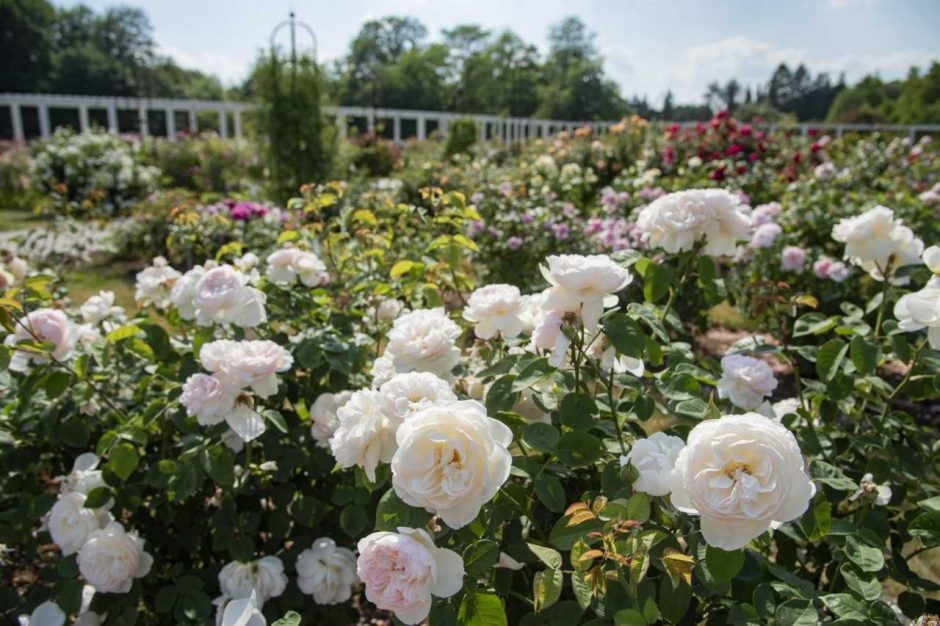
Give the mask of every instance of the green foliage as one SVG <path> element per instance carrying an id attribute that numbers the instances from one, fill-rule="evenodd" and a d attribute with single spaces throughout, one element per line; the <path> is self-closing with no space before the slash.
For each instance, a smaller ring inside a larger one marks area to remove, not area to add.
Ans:
<path id="1" fill-rule="evenodd" d="M 476 124 L 472 118 L 462 118 L 464 119 L 454 120 L 449 124 L 448 133 L 445 149 L 445 156 L 451 156 L 462 153 L 467 153 L 477 140 L 478 129 Z"/>
<path id="2" fill-rule="evenodd" d="M 322 80 L 320 70 L 312 59 L 304 56 L 286 61 L 273 54 L 259 59 L 254 75 L 254 89 L 262 104 L 258 128 L 263 138 L 264 153 L 271 172 L 270 181 L 273 196 L 280 202 L 284 202 L 299 191 L 301 185 L 324 181 L 330 171 L 334 150 L 332 145 L 335 135 L 326 128 L 321 112 Z"/>

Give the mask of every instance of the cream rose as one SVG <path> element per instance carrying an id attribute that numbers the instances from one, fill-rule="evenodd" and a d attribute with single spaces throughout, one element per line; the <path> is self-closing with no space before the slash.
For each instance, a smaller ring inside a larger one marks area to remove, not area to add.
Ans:
<path id="1" fill-rule="evenodd" d="M 670 493 L 669 477 L 673 469 L 680 450 L 686 445 L 681 438 L 668 435 L 662 432 L 657 432 L 647 438 L 636 440 L 627 455 L 621 457 L 621 466 L 631 465 L 638 471 L 639 476 L 633 484 L 635 490 L 653 496 L 664 496 Z"/>
<path id="2" fill-rule="evenodd" d="M 394 428 L 401 424 L 405 419 L 430 406 L 456 401 L 457 397 L 448 382 L 429 372 L 409 372 L 396 375 L 380 386 L 379 391 L 382 402 L 382 410 L 391 421 Z"/>
<path id="3" fill-rule="evenodd" d="M 180 272 L 169 266 L 167 260 L 161 256 L 153 259 L 152 265 L 139 272 L 136 276 L 135 299 L 140 306 L 152 305 L 161 308 L 166 308 L 170 303 L 169 296 L 176 281 L 181 276 Z"/>
<path id="4" fill-rule="evenodd" d="M 723 357 L 721 361 L 722 375 L 718 383 L 718 389 L 719 397 L 729 399 L 734 405 L 747 410 L 757 409 L 763 402 L 765 397 L 769 397 L 778 384 L 769 365 L 762 360 L 742 355 L 733 354 Z"/>
<path id="5" fill-rule="evenodd" d="M 266 556 L 257 560 L 246 563 L 234 561 L 229 563 L 223 567 L 218 576 L 220 588 L 224 594 L 234 599 L 247 598 L 255 593 L 261 605 L 269 599 L 280 596 L 284 592 L 288 581 L 281 559 L 273 556 Z"/>
<path id="6" fill-rule="evenodd" d="M 356 466 L 362 467 L 370 480 L 375 481 L 375 472 L 380 462 L 390 462 L 395 451 L 395 428 L 383 410 L 381 396 L 377 390 L 364 389 L 355 392 L 343 406 L 337 410 L 338 426 L 330 440 L 330 445 L 333 456 L 341 467 L 348 468 Z"/>
<path id="7" fill-rule="evenodd" d="M 133 579 L 146 576 L 150 571 L 153 561 L 151 555 L 144 550 L 144 542 L 134 531 L 126 532 L 121 524 L 112 521 L 103 529 L 92 531 L 78 553 L 77 562 L 82 576 L 96 591 L 104 593 L 127 593 L 133 584 Z"/>
<path id="8" fill-rule="evenodd" d="M 739 198 L 727 191 L 718 189 L 693 189 L 668 194 L 655 200 L 644 208 L 638 216 L 637 224 L 644 237 L 652 247 L 660 247 L 671 253 L 692 249 L 699 240 L 705 239 L 704 253 L 713 256 L 734 256 L 737 242 L 749 239 L 751 223 L 742 208 Z"/>
<path id="9" fill-rule="evenodd" d="M 384 354 L 397 372 L 424 371 L 433 373 L 443 378 L 449 378 L 454 367 L 460 362 L 460 351 L 454 344 L 461 334 L 460 328 L 446 316 L 445 310 L 441 308 L 416 310 L 398 317 L 388 334 L 388 342 Z"/>
<path id="10" fill-rule="evenodd" d="M 281 346 L 269 340 L 256 340 L 244 341 L 218 340 L 203 345 L 200 351 L 200 361 L 205 369 L 220 376 L 228 382 L 239 387 L 249 387 L 262 398 L 267 398 L 277 393 L 278 383 L 276 374 L 290 369 L 293 363 L 292 355 Z"/>
<path id="11" fill-rule="evenodd" d="M 476 336 L 484 340 L 493 338 L 498 335 L 504 338 L 513 338 L 519 335 L 523 330 L 522 311 L 523 302 L 521 294 L 518 288 L 512 285 L 504 284 L 492 284 L 477 289 L 470 296 L 463 312 L 463 319 L 475 324 L 474 329 Z"/>
<path id="12" fill-rule="evenodd" d="M 400 527 L 397 533 L 387 532 L 372 533 L 358 542 L 357 574 L 365 585 L 366 598 L 380 609 L 392 611 L 398 619 L 407 624 L 417 624 L 428 617 L 432 603 L 432 595 L 443 598 L 450 597 L 459 591 L 463 584 L 464 568 L 462 558 L 451 550 L 436 547 L 430 535 L 424 530 Z"/>
<path id="13" fill-rule="evenodd" d="M 923 242 L 915 237 L 911 229 L 903 225 L 900 219 L 895 219 L 893 210 L 883 206 L 877 206 L 860 215 L 843 219 L 833 227 L 832 236 L 834 240 L 845 244 L 845 259 L 862 268 L 877 280 L 884 280 L 884 273 L 890 265 L 892 272 L 899 267 L 916 263 L 923 250 Z"/>
<path id="14" fill-rule="evenodd" d="M 509 475 L 512 458 L 507 448 L 512 440 L 512 433 L 504 424 L 487 416 L 483 405 L 473 399 L 429 407 L 407 419 L 398 429 L 396 437 L 398 448 L 391 462 L 393 486 L 397 495 L 409 505 L 423 508 L 438 515 L 451 528 L 460 528 L 470 523 L 477 515 L 481 507 L 493 497 Z"/>
<path id="15" fill-rule="evenodd" d="M 353 589 L 358 582 L 356 571 L 356 558 L 352 551 L 347 548 L 337 546 L 331 538 L 321 538 L 314 541 L 313 546 L 303 551 L 299 556 L 296 563 L 297 579 L 298 586 L 303 593 L 313 596 L 315 603 L 325 605 L 342 603 L 350 599 Z"/>
<path id="16" fill-rule="evenodd" d="M 320 447 L 329 448 L 329 441 L 335 432 L 339 424 L 336 414 L 338 409 L 345 405 L 354 392 L 348 390 L 335 393 L 321 393 L 310 407 L 311 427 L 311 435 Z"/>
<path id="17" fill-rule="evenodd" d="M 264 293 L 249 285 L 247 277 L 227 264 L 207 270 L 199 279 L 194 288 L 192 303 L 195 309 L 197 325 L 220 324 L 232 324 L 245 328 L 255 327 L 266 321 L 267 317 L 265 307 L 266 297 Z"/>
<path id="18" fill-rule="evenodd" d="M 542 306 L 547 310 L 580 312 L 584 327 L 590 331 L 595 331 L 605 306 L 608 307 L 617 305 L 617 298 L 614 294 L 633 282 L 631 273 L 618 265 L 606 255 L 553 255 L 546 258 L 547 264 L 540 266 L 541 274 L 551 285 Z"/>
<path id="19" fill-rule="evenodd" d="M 680 511 L 700 516 L 702 533 L 708 544 L 728 551 L 743 548 L 749 541 L 774 528 L 803 514 L 815 492 L 815 486 L 807 474 L 801 451 L 793 434 L 774 420 L 756 413 L 748 413 L 741 415 L 729 415 L 699 423 L 689 434 L 686 446 L 680 451 L 669 479 L 672 502 Z"/>
<path id="20" fill-rule="evenodd" d="M 86 495 L 75 492 L 61 494 L 49 513 L 48 526 L 53 542 L 61 549 L 63 555 L 67 556 L 78 552 L 84 544 L 92 532 L 100 529 L 110 521 L 110 515 L 104 509 L 91 509 L 85 507 Z"/>

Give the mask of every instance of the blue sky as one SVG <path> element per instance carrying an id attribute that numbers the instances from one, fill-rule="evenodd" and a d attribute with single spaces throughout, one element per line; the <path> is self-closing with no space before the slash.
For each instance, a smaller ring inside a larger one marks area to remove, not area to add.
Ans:
<path id="1" fill-rule="evenodd" d="M 924 65 L 940 56 L 940 0 L 567 0 L 122 0 L 126 4 L 142 7 L 150 16 L 161 50 L 183 65 L 215 73 L 229 84 L 242 80 L 260 48 L 265 47 L 271 30 L 292 9 L 318 33 L 320 61 L 341 57 L 364 20 L 391 14 L 419 17 L 435 39 L 442 29 L 462 23 L 477 23 L 494 30 L 510 28 L 545 51 L 548 26 L 567 15 L 577 14 L 594 30 L 609 74 L 620 83 L 624 95 L 641 94 L 658 103 L 670 87 L 680 101 L 698 101 L 711 80 L 735 77 L 747 84 L 764 83 L 778 62 L 807 63 L 812 71 L 845 72 L 851 81 L 876 70 L 884 78 L 903 76 L 911 65 Z M 97 10 L 115 4 L 114 0 L 83 0 Z"/>

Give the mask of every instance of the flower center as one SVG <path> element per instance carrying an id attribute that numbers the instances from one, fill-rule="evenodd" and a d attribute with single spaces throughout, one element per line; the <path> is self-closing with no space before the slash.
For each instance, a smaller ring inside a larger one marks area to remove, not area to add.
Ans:
<path id="1" fill-rule="evenodd" d="M 730 480 L 739 480 L 741 473 L 752 474 L 753 470 L 749 464 L 741 462 L 734 462 L 725 466 L 723 472 Z"/>

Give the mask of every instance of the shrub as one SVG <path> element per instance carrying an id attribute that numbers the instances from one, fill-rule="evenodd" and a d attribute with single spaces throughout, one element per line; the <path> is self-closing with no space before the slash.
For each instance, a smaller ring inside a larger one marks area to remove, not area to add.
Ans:
<path id="1" fill-rule="evenodd" d="M 33 184 L 45 195 L 44 210 L 52 214 L 81 216 L 98 215 L 112 215 L 124 213 L 153 190 L 160 172 L 154 167 L 143 165 L 138 153 L 139 146 L 132 141 L 96 131 L 77 134 L 67 129 L 58 129 L 50 140 L 38 144 L 33 161 Z"/>
<path id="2" fill-rule="evenodd" d="M 447 157 L 462 153 L 468 153 L 477 140 L 478 129 L 476 123 L 472 118 L 462 118 L 450 122 L 449 126 L 447 139 L 445 147 L 445 154 Z"/>

